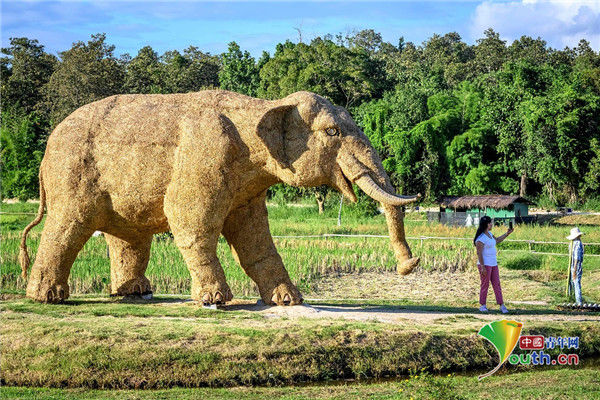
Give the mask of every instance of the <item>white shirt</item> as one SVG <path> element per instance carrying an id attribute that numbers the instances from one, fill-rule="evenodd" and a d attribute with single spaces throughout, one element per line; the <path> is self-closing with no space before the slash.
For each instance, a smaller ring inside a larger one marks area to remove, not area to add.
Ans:
<path id="1" fill-rule="evenodd" d="M 485 245 L 484 246 L 482 254 L 484 265 L 489 266 L 497 266 L 497 260 L 496 241 L 492 233 L 488 232 L 491 236 L 491 238 L 484 233 L 479 236 L 476 241 L 481 242 Z"/>

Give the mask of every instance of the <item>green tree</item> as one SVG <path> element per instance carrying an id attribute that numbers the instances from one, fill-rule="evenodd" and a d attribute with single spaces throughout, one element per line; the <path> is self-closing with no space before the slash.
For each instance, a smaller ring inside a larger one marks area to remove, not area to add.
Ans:
<path id="1" fill-rule="evenodd" d="M 187 66 L 187 61 L 180 52 L 176 50 L 172 50 L 164 53 L 161 57 L 161 61 L 163 64 L 163 72 L 161 86 L 161 92 L 166 93 L 181 93 L 185 92 L 185 78 Z"/>
<path id="2" fill-rule="evenodd" d="M 204 53 L 194 46 L 191 46 L 184 50 L 184 58 L 188 61 L 186 75 L 185 73 L 184 87 L 185 91 L 197 91 L 208 88 L 214 88 L 219 87 L 219 71 L 221 67 L 219 58 L 208 53 Z"/>
<path id="3" fill-rule="evenodd" d="M 551 52 L 546 47 L 547 43 L 539 37 L 536 40 L 528 36 L 523 36 L 519 39 L 514 41 L 508 48 L 508 57 L 514 62 L 525 62 L 534 65 L 539 65 L 544 64 L 549 61 L 549 56 Z"/>
<path id="4" fill-rule="evenodd" d="M 56 57 L 46 53 L 43 46 L 36 40 L 21 37 L 10 39 L 10 46 L 1 50 L 3 56 L 0 60 L 1 70 L 1 87 L 2 99 L 4 104 L 18 105 L 27 113 L 37 110 L 44 111 L 42 106 L 43 98 L 42 88 L 49 80 L 57 63 Z"/>
<path id="5" fill-rule="evenodd" d="M 386 81 L 384 75 L 383 64 L 375 60 L 363 49 L 351 49 L 335 43 L 329 38 L 323 38 L 317 37 L 309 45 L 302 43 L 294 44 L 289 41 L 277 47 L 275 54 L 263 67 L 260 72 L 261 82 L 261 96 L 268 98 L 279 98 L 300 90 L 309 90 L 327 97 L 334 103 L 348 108 L 357 105 L 364 101 L 382 96 Z"/>
<path id="6" fill-rule="evenodd" d="M 218 81 L 219 61 L 217 57 L 212 56 L 208 53 L 204 53 L 194 46 L 190 46 L 185 50 L 183 55 L 175 50 L 165 52 L 160 59 L 162 64 L 162 79 L 160 85 L 160 91 L 163 93 L 184 93 L 197 91 L 218 86 Z"/>
<path id="7" fill-rule="evenodd" d="M 49 128 L 81 105 L 116 93 L 183 93 L 216 86 L 263 98 L 280 98 L 299 90 L 313 91 L 350 110 L 381 156 L 394 185 L 405 193 L 422 192 L 430 201 L 444 194 L 520 193 L 529 197 L 542 194 L 557 204 L 576 203 L 597 196 L 600 158 L 600 55 L 583 39 L 576 47 L 557 50 L 549 48 L 544 40 L 523 36 L 508 46 L 494 30 L 488 28 L 474 46 L 467 45 L 456 32 L 432 36 L 419 46 L 399 38 L 397 44 L 386 43 L 378 32 L 367 29 L 347 35 L 317 37 L 309 43 L 277 43 L 273 57 L 265 51 L 257 61 L 232 41 L 227 52 L 217 57 L 191 46 L 183 51 L 168 51 L 159 57 L 150 46 L 142 48 L 133 59 L 127 53 L 118 59 L 113 56 L 114 47 L 107 45 L 105 35 L 94 35 L 88 43 L 77 42 L 58 59 L 48 54 L 36 40 L 13 38 L 0 59 L 0 77 L 2 100 L 2 192 L 4 196 L 24 198 L 37 195 L 37 170 Z M 276 198 L 285 199 L 313 195 L 322 205 L 329 188 L 300 189 L 282 186 L 269 191 Z"/>
<path id="8" fill-rule="evenodd" d="M 557 203 L 562 204 L 569 203 L 574 204 L 579 201 L 579 194 L 586 191 L 586 177 L 590 161 L 595 155 L 592 141 L 600 139 L 600 99 L 596 96 L 578 91 L 578 87 L 571 82 L 556 80 L 548 94 L 534 97 L 523 104 L 521 113 L 524 121 L 524 128 L 530 138 L 536 159 L 535 172 L 538 181 L 545 183 L 544 188 L 548 196 Z"/>
<path id="9" fill-rule="evenodd" d="M 394 166 L 393 176 L 402 192 L 409 192 L 416 191 L 424 194 L 425 199 L 433 200 L 449 188 L 449 172 L 445 149 L 449 141 L 457 134 L 461 132 L 462 127 L 461 117 L 457 107 L 458 103 L 456 98 L 442 94 L 432 96 L 428 100 L 428 107 L 431 117 L 407 131 L 393 131 L 386 138 L 395 161 L 394 163 L 385 163 L 390 167 Z"/>
<path id="10" fill-rule="evenodd" d="M 471 64 L 471 75 L 476 76 L 480 74 L 493 72 L 499 70 L 506 60 L 507 49 L 506 48 L 506 42 L 500 39 L 500 35 L 491 28 L 484 31 L 484 38 L 478 39 L 474 48 L 474 58 Z"/>
<path id="11" fill-rule="evenodd" d="M 509 62 L 498 72 L 486 75 L 481 78 L 480 83 L 485 93 L 482 100 L 484 104 L 483 121 L 485 125 L 492 128 L 497 139 L 497 151 L 508 174 L 504 186 L 511 191 L 515 186 L 519 186 L 519 194 L 525 197 L 528 193 L 528 182 L 535 169 L 536 157 L 533 149 L 531 132 L 524 130 L 524 123 L 520 110 L 523 103 L 536 96 L 543 94 L 551 84 L 552 78 L 549 68 L 544 65 L 538 66 L 525 61 L 521 61 L 517 63 Z M 515 182 L 510 182 L 511 178 Z"/>
<path id="12" fill-rule="evenodd" d="M 137 56 L 130 60 L 127 64 L 127 70 L 125 80 L 125 91 L 129 93 L 157 93 L 162 92 L 160 88 L 162 77 L 162 67 L 157 54 L 150 46 L 146 46 L 139 50 Z"/>
<path id="13" fill-rule="evenodd" d="M 45 146 L 47 126 L 44 119 L 35 113 L 26 114 L 23 110 L 15 106 L 4 106 L 1 114 L 0 135 L 0 179 L 2 183 L 2 196 L 6 198 L 16 197 L 23 200 L 37 197 L 39 192 L 38 173 Z"/>
<path id="14" fill-rule="evenodd" d="M 474 53 L 472 47 L 463 42 L 459 34 L 454 31 L 443 36 L 434 34 L 429 40 L 424 43 L 422 56 L 424 67 L 426 68 L 429 79 L 436 83 L 442 89 L 455 87 L 467 77 L 468 71 L 468 62 L 474 58 Z"/>
<path id="15" fill-rule="evenodd" d="M 583 178 L 583 182 L 581 186 L 581 196 L 590 198 L 595 197 L 599 197 L 600 189 L 600 137 L 593 137 L 590 141 L 590 146 L 589 150 L 590 156 L 590 160 L 588 164 Z"/>
<path id="16" fill-rule="evenodd" d="M 57 66 L 45 88 L 46 98 L 49 106 L 52 125 L 55 126 L 74 110 L 83 105 L 112 95 L 124 92 L 124 81 L 125 75 L 123 67 L 113 55 L 114 46 L 106 44 L 106 34 L 96 34 L 91 36 L 91 40 L 86 43 L 79 41 L 74 43 L 72 48 L 60 54 L 61 61 Z"/>
<path id="17" fill-rule="evenodd" d="M 259 88 L 259 71 L 255 61 L 248 51 L 242 51 L 236 42 L 231 42 L 228 46 L 228 51 L 221 56 L 222 67 L 219 74 L 220 88 L 237 92 L 251 96 L 256 96 Z"/>

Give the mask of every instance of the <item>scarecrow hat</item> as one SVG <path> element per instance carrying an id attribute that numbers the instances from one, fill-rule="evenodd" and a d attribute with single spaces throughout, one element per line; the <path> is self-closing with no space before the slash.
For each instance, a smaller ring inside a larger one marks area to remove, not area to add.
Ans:
<path id="1" fill-rule="evenodd" d="M 572 240 L 576 239 L 577 238 L 583 234 L 584 233 L 580 231 L 578 227 L 574 227 L 576 228 L 572 228 L 570 232 L 570 235 L 566 237 L 567 239 Z"/>

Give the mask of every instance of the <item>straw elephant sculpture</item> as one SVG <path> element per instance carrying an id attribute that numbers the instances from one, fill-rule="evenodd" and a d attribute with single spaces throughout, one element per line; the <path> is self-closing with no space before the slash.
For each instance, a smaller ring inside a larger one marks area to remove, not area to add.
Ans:
<path id="1" fill-rule="evenodd" d="M 79 108 L 58 125 L 49 137 L 39 176 L 40 200 L 38 215 L 23 233 L 19 258 L 25 278 L 29 263 L 26 240 L 29 230 L 42 220 L 45 208 L 47 215 L 40 243 L 27 285 L 27 296 L 38 301 L 56 303 L 69 297 L 68 276 L 77 254 L 95 231 L 103 231 L 110 250 L 111 274 L 111 293 L 115 295 L 151 294 L 151 284 L 145 276 L 153 235 L 170 230 L 191 274 L 193 299 L 209 304 L 225 303 L 233 298 L 216 253 L 218 238 L 223 234 L 242 268 L 256 284 L 265 304 L 292 305 L 302 303 L 302 296 L 292 282 L 276 249 L 269 228 L 265 199 L 267 189 L 277 183 L 308 187 L 326 184 L 338 190 L 351 200 L 356 201 L 352 183 L 384 206 L 391 241 L 401 274 L 409 273 L 419 262 L 411 253 L 404 236 L 403 207 L 419 197 L 396 195 L 377 153 L 346 110 L 313 93 L 297 92 L 279 100 L 268 101 L 218 89 L 185 94 L 153 95 L 115 95 Z"/>

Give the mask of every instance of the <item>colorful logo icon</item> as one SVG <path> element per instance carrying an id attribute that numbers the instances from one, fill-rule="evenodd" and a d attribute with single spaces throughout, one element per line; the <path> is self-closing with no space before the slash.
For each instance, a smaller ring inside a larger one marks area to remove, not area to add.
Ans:
<path id="1" fill-rule="evenodd" d="M 509 357 L 519 341 L 519 339 L 523 324 L 516 321 L 502 320 L 500 321 L 495 321 L 485 325 L 479 330 L 478 334 L 488 340 L 496 349 L 499 355 L 499 364 L 491 371 L 478 377 L 480 380 L 491 375 L 497 371 Z"/>
<path id="2" fill-rule="evenodd" d="M 544 336 L 538 335 L 524 335 L 519 338 L 519 348 L 522 350 L 539 350 L 544 349 L 545 340 L 544 342 Z"/>

